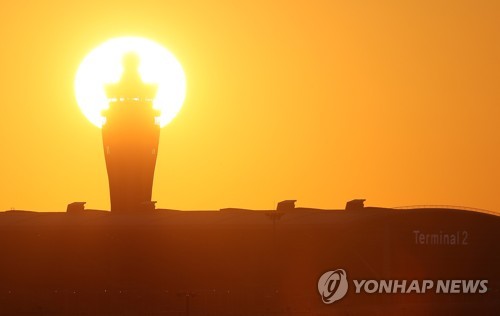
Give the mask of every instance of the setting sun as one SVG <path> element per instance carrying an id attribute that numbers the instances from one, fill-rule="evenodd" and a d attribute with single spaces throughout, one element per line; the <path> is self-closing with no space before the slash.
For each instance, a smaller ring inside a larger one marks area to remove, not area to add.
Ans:
<path id="1" fill-rule="evenodd" d="M 179 111 L 184 101 L 186 88 L 185 77 L 183 70 L 180 64 L 170 52 L 160 45 L 147 39 L 135 37 L 122 37 L 109 40 L 99 46 L 89 53 L 79 66 L 75 81 L 75 91 L 77 102 L 83 113 L 94 125 L 101 127 L 104 122 L 101 111 L 108 108 L 108 101 L 104 89 L 105 84 L 118 82 L 123 71 L 122 64 L 122 56 L 133 51 L 140 59 L 139 71 L 142 79 L 145 83 L 153 83 L 158 85 L 158 91 L 154 103 L 154 108 L 160 110 L 159 124 L 162 128 L 173 119 Z"/>

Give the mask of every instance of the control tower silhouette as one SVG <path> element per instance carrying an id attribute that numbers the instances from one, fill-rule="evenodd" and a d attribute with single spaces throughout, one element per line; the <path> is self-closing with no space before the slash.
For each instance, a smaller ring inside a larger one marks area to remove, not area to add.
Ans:
<path id="1" fill-rule="evenodd" d="M 109 182 L 111 212 L 138 212 L 154 208 L 154 202 L 151 201 L 153 180 L 158 148 L 160 129 L 157 119 L 159 111 L 153 108 L 153 101 L 157 91 L 157 85 L 144 83 L 139 73 L 140 58 L 132 53 L 126 53 L 123 58 L 123 75 L 118 83 L 106 85 L 105 90 L 109 104 L 109 108 L 101 113 L 106 120 L 102 128 L 102 134 L 106 165 Z"/>

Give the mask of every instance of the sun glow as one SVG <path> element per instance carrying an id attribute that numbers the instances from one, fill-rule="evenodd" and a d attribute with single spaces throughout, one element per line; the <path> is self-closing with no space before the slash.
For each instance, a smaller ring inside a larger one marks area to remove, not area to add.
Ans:
<path id="1" fill-rule="evenodd" d="M 171 53 L 159 44 L 147 39 L 135 37 L 123 37 L 111 39 L 102 44 L 90 52 L 81 63 L 77 72 L 75 82 L 75 91 L 77 102 L 83 113 L 94 125 L 101 127 L 105 121 L 101 112 L 109 107 L 104 88 L 106 84 L 119 82 L 123 71 L 122 58 L 126 53 L 134 52 L 140 59 L 139 72 L 143 81 L 147 83 L 153 83 L 158 85 L 158 90 L 153 103 L 154 108 L 160 110 L 159 124 L 162 127 L 169 123 L 176 115 L 182 106 L 185 97 L 186 85 L 186 79 L 181 65 Z"/>

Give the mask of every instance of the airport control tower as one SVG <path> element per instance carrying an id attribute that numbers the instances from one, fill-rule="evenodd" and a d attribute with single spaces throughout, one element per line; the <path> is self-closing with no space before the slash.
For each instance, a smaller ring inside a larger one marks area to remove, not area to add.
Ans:
<path id="1" fill-rule="evenodd" d="M 109 184 L 111 207 L 111 212 L 136 212 L 153 209 L 155 202 L 151 202 L 152 189 L 159 139 L 160 127 L 156 120 L 160 113 L 153 108 L 153 100 L 157 91 L 157 86 L 152 84 L 146 84 L 142 81 L 139 71 L 140 60 L 137 55 L 129 53 L 123 56 L 123 73 L 119 83 L 106 85 L 105 90 L 109 103 L 109 108 L 102 113 L 106 120 L 102 128 L 103 143 Z"/>

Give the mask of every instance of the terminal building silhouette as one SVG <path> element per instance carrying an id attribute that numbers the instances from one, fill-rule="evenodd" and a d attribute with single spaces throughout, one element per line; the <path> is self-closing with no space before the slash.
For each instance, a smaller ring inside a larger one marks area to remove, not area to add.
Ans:
<path id="1" fill-rule="evenodd" d="M 109 108 L 101 112 L 105 120 L 102 129 L 103 144 L 107 171 L 109 182 L 110 199 L 112 212 L 134 212 L 154 209 L 156 202 L 151 201 L 154 173 L 157 156 L 160 131 L 160 127 L 158 121 L 159 111 L 153 108 L 153 101 L 157 91 L 157 85 L 144 83 L 139 73 L 140 58 L 131 52 L 123 56 L 123 75 L 118 83 L 106 85 L 105 90 L 109 103 Z"/>

